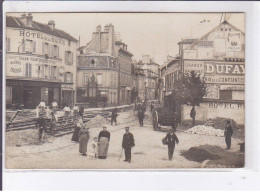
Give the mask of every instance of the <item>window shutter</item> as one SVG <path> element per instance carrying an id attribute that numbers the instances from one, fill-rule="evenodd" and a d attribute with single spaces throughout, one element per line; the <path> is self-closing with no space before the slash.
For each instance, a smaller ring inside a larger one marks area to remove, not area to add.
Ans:
<path id="1" fill-rule="evenodd" d="M 57 58 L 59 58 L 59 46 L 57 46 Z"/>
<path id="2" fill-rule="evenodd" d="M 32 77 L 32 64 L 29 64 L 29 77 Z"/>
<path id="3" fill-rule="evenodd" d="M 25 40 L 23 40 L 22 49 L 23 54 L 25 51 Z"/>
<path id="4" fill-rule="evenodd" d="M 36 53 L 36 41 L 33 41 L 33 53 Z"/>
<path id="5" fill-rule="evenodd" d="M 71 52 L 71 64 L 73 64 L 73 52 Z"/>
<path id="6" fill-rule="evenodd" d="M 71 73 L 71 83 L 73 83 L 73 73 Z"/>
<path id="7" fill-rule="evenodd" d="M 64 60 L 65 64 L 67 61 L 67 52 L 65 51 Z"/>
<path id="8" fill-rule="evenodd" d="M 27 72 L 28 74 L 28 63 L 26 63 L 25 70 L 25 76 L 28 77 Z"/>
<path id="9" fill-rule="evenodd" d="M 42 43 L 42 55 L 46 54 L 44 52 L 44 47 L 45 45 L 43 41 Z"/>
<path id="10" fill-rule="evenodd" d="M 7 41 L 7 51 L 10 51 L 10 38 L 8 38 Z"/>

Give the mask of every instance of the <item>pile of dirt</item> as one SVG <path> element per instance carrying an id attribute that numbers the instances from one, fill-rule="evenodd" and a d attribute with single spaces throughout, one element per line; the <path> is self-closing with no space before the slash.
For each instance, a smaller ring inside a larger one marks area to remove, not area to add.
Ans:
<path id="1" fill-rule="evenodd" d="M 21 146 L 30 145 L 34 145 L 39 143 L 38 138 L 38 130 L 34 129 L 27 129 L 29 130 L 15 131 L 11 131 L 6 133 L 5 138 L 6 146 Z"/>
<path id="2" fill-rule="evenodd" d="M 232 119 L 220 117 L 215 117 L 217 118 L 212 118 L 208 119 L 205 123 L 206 126 L 210 126 L 216 128 L 216 129 L 220 129 L 225 130 L 226 124 L 226 122 L 228 119 L 231 123 L 231 125 L 234 130 L 238 128 L 237 123 Z"/>
<path id="3" fill-rule="evenodd" d="M 216 160 L 221 158 L 217 155 L 211 153 L 203 149 L 196 147 L 191 147 L 188 151 L 184 151 L 180 154 L 183 156 L 187 159 L 191 161 L 194 161 L 202 163 L 205 160 Z"/>
<path id="4" fill-rule="evenodd" d="M 96 116 L 86 123 L 87 126 L 91 128 L 95 128 L 102 127 L 102 126 L 110 123 L 109 120 L 99 115 Z"/>
<path id="5" fill-rule="evenodd" d="M 187 133 L 195 134 L 204 135 L 212 136 L 223 137 L 224 135 L 224 130 L 218 129 L 216 129 L 210 126 L 200 125 L 196 125 L 198 126 L 195 126 L 191 128 L 184 132 Z"/>

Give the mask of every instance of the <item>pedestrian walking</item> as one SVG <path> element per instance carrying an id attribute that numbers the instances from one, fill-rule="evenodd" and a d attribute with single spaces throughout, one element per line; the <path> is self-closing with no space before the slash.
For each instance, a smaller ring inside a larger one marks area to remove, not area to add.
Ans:
<path id="1" fill-rule="evenodd" d="M 83 121 L 82 117 L 79 117 L 76 123 L 72 137 L 71 141 L 78 142 L 79 142 L 79 134 L 80 130 L 83 126 Z"/>
<path id="2" fill-rule="evenodd" d="M 47 120 L 49 117 L 49 112 L 48 108 L 45 104 L 45 102 L 40 102 L 40 103 L 36 108 L 36 115 L 37 121 L 36 125 L 38 129 L 39 127 L 39 141 L 41 140 L 43 131 L 45 131 L 46 133 L 47 127 Z"/>
<path id="3" fill-rule="evenodd" d="M 152 102 L 151 101 L 150 110 L 152 112 L 154 108 L 154 103 Z"/>
<path id="4" fill-rule="evenodd" d="M 111 132 L 107 131 L 107 127 L 104 126 L 102 131 L 99 133 L 98 140 L 99 144 L 98 151 L 98 158 L 101 159 L 106 159 L 107 157 L 108 150 L 110 138 L 110 133 Z"/>
<path id="5" fill-rule="evenodd" d="M 117 108 L 114 108 L 112 112 L 111 119 L 111 124 L 112 126 L 114 121 L 116 126 L 117 124 L 117 116 L 118 116 L 117 112 Z"/>
<path id="6" fill-rule="evenodd" d="M 228 124 L 226 125 L 224 134 L 225 136 L 225 141 L 227 146 L 227 150 L 230 150 L 231 148 L 231 137 L 233 133 L 233 130 L 229 120 L 226 122 Z"/>
<path id="7" fill-rule="evenodd" d="M 140 126 L 143 127 L 143 122 L 145 114 L 144 116 L 144 114 L 145 110 L 144 112 L 144 108 L 141 104 L 138 109 L 138 117 Z"/>
<path id="8" fill-rule="evenodd" d="M 87 146 L 90 135 L 89 134 L 89 128 L 85 125 L 80 129 L 79 134 L 79 151 L 83 156 L 87 156 Z"/>
<path id="9" fill-rule="evenodd" d="M 79 110 L 79 114 L 82 118 L 83 117 L 84 111 L 84 107 L 82 106 L 80 106 Z"/>
<path id="10" fill-rule="evenodd" d="M 167 145 L 168 145 L 168 156 L 169 160 L 172 160 L 173 155 L 175 147 L 175 141 L 178 145 L 179 141 L 178 138 L 174 132 L 175 130 L 173 127 L 169 133 L 168 132 L 165 138 L 163 139 L 163 143 Z"/>
<path id="11" fill-rule="evenodd" d="M 125 127 L 125 130 L 127 132 L 123 135 L 122 148 L 124 149 L 125 153 L 125 160 L 123 161 L 131 163 L 131 150 L 135 145 L 134 141 L 134 137 L 132 133 L 129 132 L 129 127 Z"/>

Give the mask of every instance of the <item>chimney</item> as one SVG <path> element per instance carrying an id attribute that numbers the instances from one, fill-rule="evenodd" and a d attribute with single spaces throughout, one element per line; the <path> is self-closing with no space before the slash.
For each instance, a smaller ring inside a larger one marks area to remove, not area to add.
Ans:
<path id="1" fill-rule="evenodd" d="M 96 28 L 96 33 L 93 34 L 95 34 L 96 46 L 97 52 L 99 52 L 100 54 L 101 50 L 101 25 L 98 25 Z"/>
<path id="2" fill-rule="evenodd" d="M 32 24 L 33 17 L 31 13 L 28 13 L 28 15 L 24 14 L 21 15 L 21 19 L 20 17 L 22 23 L 26 26 L 30 26 L 31 28 Z"/>
<path id="3" fill-rule="evenodd" d="M 55 22 L 52 20 L 51 19 L 48 23 L 48 25 L 51 29 L 55 29 Z"/>
<path id="4" fill-rule="evenodd" d="M 96 27 L 96 30 L 99 34 L 101 31 L 101 25 L 99 25 Z"/>
<path id="5" fill-rule="evenodd" d="M 115 27 L 111 24 L 104 26 L 108 28 L 108 50 L 109 54 L 113 55 L 114 51 L 115 39 L 114 28 Z"/>

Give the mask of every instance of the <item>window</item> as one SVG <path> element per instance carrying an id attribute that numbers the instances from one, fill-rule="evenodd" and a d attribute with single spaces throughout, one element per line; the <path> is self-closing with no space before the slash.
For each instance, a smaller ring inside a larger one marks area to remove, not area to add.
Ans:
<path id="1" fill-rule="evenodd" d="M 11 42 L 10 38 L 7 38 L 6 41 L 6 51 L 10 51 L 10 42 Z"/>
<path id="2" fill-rule="evenodd" d="M 67 83 L 73 83 L 73 74 L 69 72 L 66 72 L 64 75 L 64 82 Z"/>
<path id="3" fill-rule="evenodd" d="M 57 78 L 57 67 L 55 66 L 50 66 L 49 69 L 50 71 L 49 72 L 50 78 Z"/>
<path id="4" fill-rule="evenodd" d="M 72 65 L 73 63 L 73 53 L 70 51 L 65 51 L 65 63 L 68 65 Z"/>
<path id="5" fill-rule="evenodd" d="M 102 85 L 102 74 L 97 74 L 97 81 L 98 85 Z"/>
<path id="6" fill-rule="evenodd" d="M 32 77 L 32 65 L 28 63 L 26 63 L 26 65 L 25 69 L 26 67 L 25 72 L 25 76 L 28 77 Z"/>
<path id="7" fill-rule="evenodd" d="M 86 74 L 83 74 L 83 84 L 87 84 L 88 82 L 88 74 L 84 73 Z"/>
<path id="8" fill-rule="evenodd" d="M 24 44 L 23 45 L 23 52 L 30 53 L 35 53 L 36 51 L 36 42 L 31 40 L 25 40 Z"/>
<path id="9" fill-rule="evenodd" d="M 44 65 L 44 77 L 47 78 L 48 78 L 48 65 Z"/>
<path id="10" fill-rule="evenodd" d="M 219 95 L 221 100 L 232 100 L 232 91 L 230 90 L 220 90 Z"/>
<path id="11" fill-rule="evenodd" d="M 57 66 L 53 66 L 53 71 L 52 69 L 53 77 L 54 78 L 56 79 L 57 77 Z"/>
<path id="12" fill-rule="evenodd" d="M 49 45 L 50 44 L 46 43 L 43 42 L 42 46 L 43 44 L 42 49 L 43 56 L 44 55 L 49 56 L 50 55 L 49 50 Z"/>
<path id="13" fill-rule="evenodd" d="M 59 47 L 57 45 L 53 45 L 53 52 L 52 56 L 55 58 L 59 58 Z"/>

